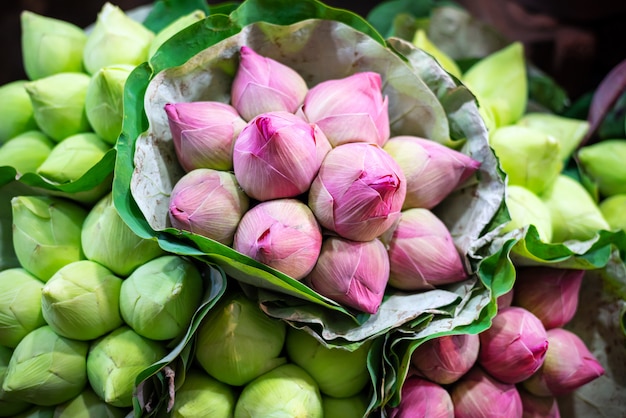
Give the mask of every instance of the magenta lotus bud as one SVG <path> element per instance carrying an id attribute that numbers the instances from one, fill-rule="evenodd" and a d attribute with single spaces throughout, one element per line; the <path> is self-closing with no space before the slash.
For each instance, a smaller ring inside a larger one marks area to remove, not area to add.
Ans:
<path id="1" fill-rule="evenodd" d="M 547 331 L 549 348 L 542 366 L 537 372 L 523 383 L 524 387 L 530 392 L 538 396 L 559 396 L 568 394 L 587 383 L 605 374 L 604 368 L 586 346 L 583 340 L 572 332 L 561 328 L 554 328 Z"/>
<path id="2" fill-rule="evenodd" d="M 249 196 L 261 201 L 279 198 L 295 197 L 307 191 L 318 172 L 322 161 L 331 148 L 322 131 L 316 126 L 295 115 L 285 112 L 270 112 L 258 116 L 249 122 L 243 129 L 235 142 L 233 153 L 234 172 L 240 185 Z"/>
<path id="3" fill-rule="evenodd" d="M 502 310 L 493 318 L 491 327 L 479 334 L 480 338 L 480 346 L 478 362 L 489 374 L 503 382 L 513 384 L 518 383 L 528 378 L 541 367 L 548 349 L 548 340 L 545 328 L 539 319 L 524 308 L 513 306 Z"/>
<path id="4" fill-rule="evenodd" d="M 509 291 L 497 297 L 496 304 L 497 302 L 497 308 L 499 312 L 503 309 L 511 306 L 514 298 L 515 292 L 515 288 L 511 288 Z"/>
<path id="5" fill-rule="evenodd" d="M 522 418 L 523 410 L 520 395 L 515 385 L 502 382 L 496 379 L 479 367 L 475 367 L 454 384 L 450 391 L 451 398 L 454 406 L 455 418 L 494 418 L 498 417 L 515 418 Z"/>
<path id="6" fill-rule="evenodd" d="M 232 106 L 220 102 L 204 101 L 193 102 L 169 103 L 164 105 L 173 139 L 173 143 L 178 160 L 185 171 L 189 171 L 199 168 L 208 168 L 227 171 L 233 168 L 232 151 L 234 142 L 246 123 Z"/>
<path id="7" fill-rule="evenodd" d="M 382 148 L 374 144 L 356 143 L 347 143 L 332 149 L 323 161 L 317 176 L 311 185 L 308 197 L 309 205 L 322 225 L 347 239 L 358 241 L 369 241 L 381 235 L 398 221 L 406 192 L 405 177 L 398 165 Z"/>
<path id="8" fill-rule="evenodd" d="M 454 418 L 455 416 L 451 397 L 447 390 L 438 384 L 416 376 L 408 376 L 403 384 L 401 391 L 401 399 L 399 405 L 396 407 L 388 409 L 387 414 L 388 418 L 413 418 L 417 417 L 440 418 Z"/>
<path id="9" fill-rule="evenodd" d="M 240 63 L 231 88 L 231 98 L 232 104 L 243 118 L 248 121 L 263 113 L 274 111 L 283 111 L 294 113 L 302 104 L 308 88 L 303 78 L 293 69 L 273 59 L 261 56 L 247 46 L 242 46 L 240 50 Z"/>
<path id="10" fill-rule="evenodd" d="M 538 396 L 533 394 L 522 388 L 518 387 L 518 391 L 521 398 L 523 409 L 523 414 L 522 418 L 560 418 L 560 413 L 557 400 L 552 396 Z"/>
<path id="11" fill-rule="evenodd" d="M 434 382 L 441 384 L 450 384 L 457 381 L 473 367 L 478 357 L 480 342 L 478 334 L 457 334 L 438 337 L 427 341 L 416 348 L 411 355 L 411 365 L 423 376 Z"/>
<path id="12" fill-rule="evenodd" d="M 389 284 L 396 288 L 404 290 L 418 290 L 431 289 L 437 286 L 457 282 L 468 278 L 461 257 L 445 224 L 428 209 L 414 208 L 401 211 L 401 216 L 396 226 L 380 238 L 387 244 L 390 261 L 390 273 Z"/>
<path id="13" fill-rule="evenodd" d="M 376 144 L 382 146 L 390 137 L 390 125 L 388 111 L 388 98 L 382 94 L 382 81 L 379 73 L 369 72 L 360 72 L 341 79 L 328 80 L 320 83 L 310 89 L 305 97 L 302 111 L 308 120 L 319 125 L 321 129 L 327 136 L 333 147 L 350 142 L 363 142 Z"/>
<path id="14" fill-rule="evenodd" d="M 540 319 L 546 329 L 561 327 L 572 319 L 577 309 L 579 292 L 585 272 L 584 270 L 562 269 L 546 267 L 527 267 L 518 270 L 515 285 L 515 294 L 514 303 L 528 310 Z"/>
<path id="15" fill-rule="evenodd" d="M 237 251 L 286 274 L 297 280 L 301 279 L 312 270 L 320 253 L 322 242 L 321 228 L 308 206 L 296 199 L 277 199 L 260 203 L 252 208 L 243 216 L 235 234 L 233 248 Z"/>
<path id="16" fill-rule="evenodd" d="M 383 298 L 389 275 L 389 261 L 386 249 L 383 243 L 377 239 L 362 242 L 348 240 L 340 237 L 330 236 L 324 240 L 318 261 L 306 280 L 307 284 L 317 292 L 341 304 L 372 314 L 376 313 Z"/>
<path id="17" fill-rule="evenodd" d="M 249 199 L 238 185 L 234 175 L 229 172 L 210 169 L 197 169 L 189 172 L 180 178 L 174 186 L 170 196 L 169 209 L 169 218 L 173 227 L 207 237 L 226 245 L 231 245 L 238 224 L 242 216 L 249 209 Z"/>
<path id="18" fill-rule="evenodd" d="M 405 175 L 407 183 L 407 192 L 403 209 L 414 208 L 423 208 L 432 209 L 458 187 L 464 183 L 481 167 L 479 162 L 464 154 L 434 141 L 412 136 L 396 136 L 387 141 L 383 147 L 399 164 Z"/>

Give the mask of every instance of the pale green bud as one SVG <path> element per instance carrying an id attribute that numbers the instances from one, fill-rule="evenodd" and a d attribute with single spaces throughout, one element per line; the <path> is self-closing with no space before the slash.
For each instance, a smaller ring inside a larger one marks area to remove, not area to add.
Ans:
<path id="1" fill-rule="evenodd" d="M 2 391 L 2 386 L 10 360 L 13 352 L 10 348 L 0 345 L 0 417 L 4 417 L 13 416 L 18 413 L 22 412 L 29 408 L 32 405 L 30 403 L 13 399 L 11 396 Z"/>
<path id="2" fill-rule="evenodd" d="M 626 166 L 624 163 L 626 160 L 626 139 L 607 139 L 594 144 L 585 146 L 579 149 L 578 154 L 578 160 L 584 172 L 597 184 L 600 194 L 605 196 L 626 193 Z"/>
<path id="3" fill-rule="evenodd" d="M 10 361 L 2 388 L 6 392 L 20 400 L 43 406 L 49 406 L 64 402 L 78 395 L 83 389 L 87 381 L 86 366 L 86 359 L 89 343 L 70 339 L 58 335 L 48 326 L 43 326 L 31 332 L 22 339 L 15 349 Z"/>
<path id="4" fill-rule="evenodd" d="M 79 179 L 101 160 L 111 146 L 105 142 L 93 132 L 85 132 L 70 136 L 55 145 L 49 155 L 37 170 L 38 174 L 53 182 L 60 183 L 65 183 L 75 181 Z"/>
<path id="5" fill-rule="evenodd" d="M 26 83 L 25 88 L 30 97 L 36 122 L 40 129 L 55 141 L 60 141 L 74 134 L 91 130 L 85 111 L 85 99 L 90 78 L 87 74 L 75 72 L 66 72 L 52 75 Z"/>
<path id="6" fill-rule="evenodd" d="M 616 194 L 601 201 L 599 205 L 600 210 L 606 220 L 612 229 L 621 229 L 626 231 L 626 194 Z"/>
<path id="7" fill-rule="evenodd" d="M 565 117 L 560 115 L 549 113 L 531 112 L 524 115 L 516 124 L 521 126 L 525 126 L 542 132 L 555 138 L 560 143 L 559 158 L 564 161 L 568 159 L 581 142 L 588 131 L 589 127 L 589 122 L 585 120 Z"/>
<path id="8" fill-rule="evenodd" d="M 97 395 L 88 385 L 79 395 L 72 399 L 55 407 L 53 418 L 90 418 L 94 417 L 101 418 L 121 418 L 126 417 L 129 411 L 126 409 L 116 407 L 108 404 Z"/>
<path id="9" fill-rule="evenodd" d="M 604 218 L 598 206 L 586 189 L 579 182 L 563 174 L 558 176 L 550 189 L 541 197 L 551 214 L 553 228 L 552 241 L 556 243 L 571 240 L 586 240 L 591 238 L 600 230 L 609 230 L 610 226 Z"/>
<path id="10" fill-rule="evenodd" d="M 2 122 L 0 125 L 0 144 L 24 132 L 37 129 L 37 125 L 33 113 L 33 108 L 30 97 L 25 89 L 26 80 L 17 80 L 0 86 L 0 113 L 2 116 Z"/>
<path id="11" fill-rule="evenodd" d="M 369 404 L 369 400 L 364 392 L 349 397 L 341 398 L 336 398 L 322 394 L 323 416 L 326 418 L 362 418 L 366 416 L 366 412 Z"/>
<path id="12" fill-rule="evenodd" d="M 147 338 L 158 340 L 164 340 L 176 338 L 186 331 L 193 315 L 201 302 L 202 294 L 202 279 L 199 269 L 188 259 L 175 255 L 165 255 L 149 261 L 139 267 L 127 278 L 122 283 L 120 293 L 120 303 L 121 315 L 125 322 L 139 334 Z"/>
<path id="13" fill-rule="evenodd" d="M 18 135 L 12 138 L 0 147 L 0 166 L 13 166 L 19 175 L 31 172 L 35 172 L 37 169 L 49 155 L 54 145 L 54 143 L 42 132 L 35 130 L 31 130 Z"/>
<path id="14" fill-rule="evenodd" d="M 542 241 L 546 242 L 550 242 L 552 238 L 552 223 L 550 211 L 544 202 L 540 197 L 524 187 L 513 185 L 508 185 L 505 200 L 511 219 L 503 228 L 501 232 L 507 232 L 519 229 L 531 225 L 535 226 Z"/>
<path id="15" fill-rule="evenodd" d="M 160 342 L 154 341 L 141 336 L 127 326 L 122 326 L 92 342 L 87 357 L 87 374 L 90 385 L 96 394 L 108 404 L 119 407 L 128 407 L 132 405 L 133 392 L 136 378 L 143 370 L 164 357 L 166 353 L 165 348 Z"/>
<path id="16" fill-rule="evenodd" d="M 122 128 L 123 114 L 123 95 L 125 83 L 134 66 L 121 64 L 104 67 L 93 74 L 88 87 L 85 104 L 86 115 L 95 133 L 99 135 L 102 139 L 111 145 L 115 144 Z"/>
<path id="17" fill-rule="evenodd" d="M 49 17 L 39 15 L 29 11 L 22 11 L 21 16 L 21 41 L 24 69 L 29 79 L 33 80 L 64 72 L 83 72 L 82 56 L 87 37 L 83 29 L 69 22 Z"/>
<path id="18" fill-rule="evenodd" d="M 16 256 L 21 265 L 39 279 L 45 282 L 60 268 L 65 265 L 84 258 L 81 248 L 80 237 L 82 224 L 87 215 L 87 211 L 81 206 L 71 201 L 61 198 L 49 196 L 18 196 L 11 199 L 13 220 L 13 243 Z"/>
<path id="19" fill-rule="evenodd" d="M 93 340 L 122 325 L 119 307 L 122 280 L 105 267 L 95 262 L 87 260 L 81 260 L 63 266 L 47 281 L 42 290 L 41 305 L 43 317 L 56 333 L 62 336 L 78 340 Z"/>
<path id="20" fill-rule="evenodd" d="M 41 307 L 41 296 L 44 283 L 20 267 L 0 271 L 0 346 L 14 348 L 28 333 L 41 326 L 45 325 Z"/>
<path id="21" fill-rule="evenodd" d="M 84 66 L 89 74 L 94 74 L 101 68 L 117 64 L 128 64 L 134 66 L 141 64 L 147 60 L 150 46 L 154 38 L 154 33 L 127 15 L 119 7 L 107 2 L 99 12 L 93 30 L 89 33 L 83 53 Z"/>
<path id="22" fill-rule="evenodd" d="M 194 23 L 205 18 L 206 16 L 203 10 L 196 10 L 188 14 L 182 16 L 172 22 L 157 33 L 151 43 L 148 53 L 148 58 L 151 58 L 162 44 L 174 35 Z"/>
<path id="23" fill-rule="evenodd" d="M 323 417 L 322 399 L 315 380 L 302 368 L 290 363 L 279 366 L 257 378 L 245 386 L 236 403 L 234 416 L 241 418 L 266 417 L 296 417 L 319 418 Z"/>
<path id="24" fill-rule="evenodd" d="M 204 372 L 196 369 L 192 369 L 186 374 L 184 382 L 176 392 L 175 400 L 173 408 L 170 415 L 175 418 L 191 418 L 200 417 L 229 418 L 233 416 L 236 397 L 234 390 L 232 387 L 215 379 Z"/>
<path id="25" fill-rule="evenodd" d="M 133 230 L 123 221 L 115 207 L 111 192 L 106 195 L 96 202 L 89 212 L 82 226 L 81 235 L 82 249 L 87 259 L 98 262 L 120 277 L 127 277 L 138 267 L 164 253 L 155 240 L 144 239 L 135 234 Z"/>

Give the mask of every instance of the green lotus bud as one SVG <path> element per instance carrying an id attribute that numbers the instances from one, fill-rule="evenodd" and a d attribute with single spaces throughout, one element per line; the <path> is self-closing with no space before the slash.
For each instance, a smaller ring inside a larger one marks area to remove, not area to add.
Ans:
<path id="1" fill-rule="evenodd" d="M 97 395 L 108 404 L 119 407 L 128 407 L 132 405 L 133 392 L 137 376 L 145 369 L 165 356 L 166 352 L 165 347 L 159 342 L 151 340 L 141 336 L 127 326 L 122 326 L 92 342 L 87 355 L 87 374 L 90 385 Z"/>
<path id="2" fill-rule="evenodd" d="M 43 326 L 31 332 L 22 339 L 15 349 L 9 363 L 2 389 L 16 398 L 36 405 L 49 406 L 64 402 L 78 395 L 83 389 L 87 381 L 86 358 L 89 346 L 87 342 L 69 339 L 56 334 L 50 326 Z"/>
<path id="3" fill-rule="evenodd" d="M 18 267 L 0 271 L 0 346 L 14 348 L 28 333 L 41 326 L 45 325 L 41 307 L 41 296 L 44 283 L 39 280 L 22 268 Z"/>
<path id="4" fill-rule="evenodd" d="M 233 416 L 236 396 L 233 388 L 213 378 L 204 372 L 196 369 L 191 369 L 185 377 L 184 382 L 176 392 L 174 405 L 170 415 L 174 418 L 191 418 L 200 417 L 229 418 Z"/>
<path id="5" fill-rule="evenodd" d="M 27 270 L 41 280 L 45 282 L 61 267 L 72 262 L 84 259 L 81 247 L 80 237 L 82 224 L 87 215 L 86 209 L 74 202 L 53 196 L 18 196 L 11 199 L 13 222 L 13 243 L 16 255 L 22 267 Z"/>
<path id="6" fill-rule="evenodd" d="M 626 167 L 623 162 L 626 161 L 626 140 L 622 139 L 608 139 L 589 145 L 582 147 L 578 152 L 578 160 L 584 172 L 589 175 L 596 184 L 601 195 L 608 196 L 619 194 L 626 193 Z"/>
<path id="7" fill-rule="evenodd" d="M 26 83 L 25 88 L 31 100 L 35 119 L 39 128 L 54 140 L 60 141 L 74 134 L 91 130 L 85 111 L 85 99 L 90 78 L 87 74 L 74 72 L 67 72 L 52 75 Z"/>
<path id="8" fill-rule="evenodd" d="M 78 396 L 64 403 L 57 405 L 54 411 L 54 418 L 90 418 L 94 417 L 103 418 L 122 418 L 128 415 L 128 410 L 110 405 L 103 401 L 88 385 Z"/>
<path id="9" fill-rule="evenodd" d="M 119 7 L 107 2 L 100 11 L 92 31 L 88 36 L 83 53 L 84 66 L 89 74 L 94 74 L 101 68 L 117 64 L 127 64 L 135 66 L 147 60 L 150 46 L 154 38 L 154 33 L 127 15 Z"/>
<path id="10" fill-rule="evenodd" d="M 532 112 L 524 114 L 516 124 L 520 126 L 528 127 L 542 132 L 555 138 L 560 143 L 559 155 L 560 159 L 564 161 L 568 159 L 581 142 L 588 131 L 589 127 L 589 122 L 585 120 L 566 117 L 550 113 L 536 112 Z"/>
<path id="11" fill-rule="evenodd" d="M 32 130 L 23 133 L 11 139 L 0 147 L 0 166 L 10 166 L 14 167 L 19 175 L 30 172 L 35 172 L 37 169 L 49 155 L 54 145 L 54 143 L 42 132 L 36 130 Z"/>
<path id="12" fill-rule="evenodd" d="M 95 262 L 87 260 L 80 260 L 63 266 L 47 281 L 42 290 L 41 305 L 43 317 L 56 333 L 62 336 L 78 340 L 90 340 L 95 339 L 113 330 L 122 325 L 119 306 L 122 280 L 105 267 Z"/>
<path id="13" fill-rule="evenodd" d="M 54 416 L 55 406 L 36 406 L 32 406 L 23 412 L 16 415 L 12 418 L 53 418 Z"/>
<path id="14" fill-rule="evenodd" d="M 87 37 L 83 29 L 69 22 L 49 17 L 39 15 L 29 11 L 22 11 L 21 16 L 21 43 L 24 69 L 29 79 L 33 80 L 64 72 L 83 72 L 82 56 Z"/>
<path id="15" fill-rule="evenodd" d="M 38 168 L 37 173 L 53 182 L 60 183 L 64 183 L 76 181 L 100 161 L 111 146 L 105 142 L 95 134 L 91 132 L 85 132 L 70 136 L 55 145 L 50 154 Z"/>
<path id="16" fill-rule="evenodd" d="M 626 194 L 617 194 L 600 201 L 599 208 L 603 216 L 608 223 L 611 229 L 621 229 L 626 231 L 626 214 L 624 210 L 626 207 Z"/>
<path id="17" fill-rule="evenodd" d="M 526 68 L 523 44 L 519 42 L 515 42 L 485 57 L 470 67 L 463 76 L 462 80 L 477 97 L 481 107 L 488 107 L 495 127 L 501 127 L 515 123 L 525 112 L 528 99 Z"/>
<path id="18" fill-rule="evenodd" d="M 0 86 L 0 113 L 2 116 L 2 122 L 0 125 L 0 144 L 24 132 L 37 129 L 37 125 L 34 117 L 33 108 L 30 97 L 25 89 L 26 80 L 17 80 Z"/>
<path id="19" fill-rule="evenodd" d="M 155 240 L 144 239 L 135 234 L 120 216 L 115 207 L 111 193 L 108 193 L 94 204 L 82 225 L 81 236 L 82 249 L 87 259 L 98 262 L 120 277 L 128 277 L 137 267 L 165 253 Z"/>
<path id="20" fill-rule="evenodd" d="M 188 259 L 175 255 L 165 255 L 149 261 L 139 267 L 127 278 L 122 283 L 120 293 L 120 303 L 121 315 L 125 322 L 139 334 L 147 338 L 158 340 L 164 340 L 176 338 L 186 331 L 193 315 L 201 302 L 203 284 L 200 272 L 196 266 Z"/>
<path id="21" fill-rule="evenodd" d="M 18 413 L 22 412 L 29 408 L 32 405 L 30 403 L 14 399 L 9 395 L 2 391 L 2 386 L 10 360 L 13 352 L 10 348 L 0 345 L 0 417 L 4 417 L 13 416 Z"/>
<path id="22" fill-rule="evenodd" d="M 125 83 L 134 66 L 121 64 L 104 67 L 94 73 L 88 86 L 85 103 L 85 107 L 86 115 L 95 133 L 99 135 L 102 139 L 111 145 L 115 144 L 122 128 L 123 114 L 123 93 Z"/>
<path id="23" fill-rule="evenodd" d="M 286 326 L 284 322 L 269 317 L 253 302 L 241 294 L 235 294 L 221 299 L 207 315 L 203 320 L 197 331 L 196 350 L 196 357 L 202 368 L 215 378 L 225 383 L 236 386 L 243 385 L 274 368 L 286 362 L 285 357 L 280 357 L 285 340 L 286 332 Z"/>
<path id="24" fill-rule="evenodd" d="M 540 197 L 524 187 L 513 185 L 508 185 L 505 200 L 511 219 L 503 228 L 501 232 L 507 232 L 519 229 L 530 225 L 534 225 L 538 232 L 540 239 L 545 242 L 550 242 L 552 238 L 552 223 L 550 211 L 544 202 Z"/>
<path id="25" fill-rule="evenodd" d="M 366 342 L 353 351 L 349 351 L 341 348 L 333 348 L 327 347 L 305 331 L 290 327 L 287 332 L 286 343 L 287 355 L 291 361 L 301 367 L 313 377 L 323 394 L 339 398 L 352 396 L 362 391 L 370 379 L 367 367 L 367 358 L 371 344 Z"/>
<path id="26" fill-rule="evenodd" d="M 454 60 L 436 46 L 428 37 L 424 29 L 418 29 L 415 34 L 413 40 L 413 44 L 426 52 L 436 59 L 436 60 L 443 69 L 458 79 L 461 79 L 462 75 L 461 70 Z"/>
<path id="27" fill-rule="evenodd" d="M 586 189 L 579 182 L 563 174 L 558 176 L 551 188 L 541 197 L 551 213 L 552 225 L 552 242 L 556 243 L 571 240 L 586 240 L 591 238 L 600 230 L 609 230 L 610 226 L 604 218 L 598 206 Z"/>
<path id="28" fill-rule="evenodd" d="M 201 10 L 196 10 L 188 14 L 182 16 L 172 22 L 159 31 L 151 42 L 148 52 L 148 58 L 151 58 L 162 44 L 174 35 L 194 23 L 205 18 L 206 14 Z"/>
<path id="29" fill-rule="evenodd" d="M 340 398 L 336 398 L 322 394 L 323 417 L 328 418 L 362 418 L 366 416 L 366 412 L 369 404 L 369 400 L 366 396 L 365 392 L 350 397 Z"/>
<path id="30" fill-rule="evenodd" d="M 234 416 L 240 418 L 265 417 L 295 417 L 318 418 L 323 417 L 323 411 L 321 395 L 314 379 L 303 369 L 294 364 L 284 364 L 260 376 L 245 386 L 236 403 Z"/>
<path id="31" fill-rule="evenodd" d="M 498 128 L 491 133 L 489 141 L 504 170 L 508 176 L 509 184 L 522 186 L 537 194 L 541 194 L 552 184 L 563 168 L 564 162 L 557 157 L 560 150 L 559 142 L 553 137 L 535 129 L 516 125 L 511 125 Z"/>

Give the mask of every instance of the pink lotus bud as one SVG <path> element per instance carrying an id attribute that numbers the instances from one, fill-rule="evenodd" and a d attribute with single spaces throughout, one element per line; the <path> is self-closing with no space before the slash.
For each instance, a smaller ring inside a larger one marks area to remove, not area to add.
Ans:
<path id="1" fill-rule="evenodd" d="M 260 262 L 276 269 L 288 275 L 297 280 L 303 279 L 313 268 L 319 255 L 322 244 L 321 229 L 310 209 L 303 203 L 295 199 L 277 199 L 260 203 L 252 208 L 243 216 L 235 234 L 233 248 L 238 251 Z"/>
<path id="2" fill-rule="evenodd" d="M 254 118 L 243 129 L 235 142 L 233 153 L 234 171 L 241 186 L 248 195 L 261 201 L 279 198 L 294 197 L 307 191 L 318 172 L 323 159 L 331 147 L 321 130 L 315 124 L 310 124 L 299 117 L 286 112 L 269 112 Z"/>
<path id="3" fill-rule="evenodd" d="M 496 301 L 497 303 L 497 307 L 498 311 L 499 311 L 512 305 L 515 293 L 515 289 L 513 288 L 512 287 L 509 291 L 499 296 Z"/>
<path id="4" fill-rule="evenodd" d="M 517 387 L 521 398 L 523 409 L 523 414 L 522 418 L 560 418 L 560 413 L 557 400 L 552 396 L 539 396 L 532 394 L 523 388 Z"/>
<path id="5" fill-rule="evenodd" d="M 434 382 L 441 384 L 449 384 L 457 381 L 473 367 L 478 357 L 480 342 L 478 334 L 460 334 L 439 337 L 429 340 L 417 347 L 413 352 L 411 356 L 411 364 L 420 374 Z"/>
<path id="6" fill-rule="evenodd" d="M 546 329 L 561 327 L 572 319 L 577 309 L 578 303 L 578 296 L 585 271 L 581 270 L 562 269 L 546 267 L 526 267 L 518 270 L 515 285 L 515 294 L 514 303 L 528 310 L 540 319 Z"/>
<path id="7" fill-rule="evenodd" d="M 496 379 L 479 367 L 474 367 L 451 387 L 450 392 L 454 407 L 455 418 L 522 418 L 522 404 L 519 392 L 514 384 L 504 383 Z"/>
<path id="8" fill-rule="evenodd" d="M 226 245 L 231 245 L 237 225 L 249 206 L 249 199 L 243 192 L 238 185 L 234 175 L 229 172 L 208 169 L 197 169 L 191 171 L 179 179 L 174 186 L 170 196 L 169 211 L 169 218 L 173 227 L 207 237 Z"/>
<path id="9" fill-rule="evenodd" d="M 480 346 L 478 362 L 489 374 L 503 382 L 514 384 L 525 380 L 542 366 L 548 347 L 548 340 L 545 329 L 540 320 L 527 310 L 520 307 L 513 306 L 502 310 L 493 318 L 491 327 L 479 334 L 480 338 Z"/>
<path id="10" fill-rule="evenodd" d="M 549 346 L 543 365 L 536 373 L 523 383 L 524 387 L 530 392 L 538 396 L 561 396 L 569 393 L 589 382 L 603 375 L 605 372 L 603 367 L 586 346 L 582 339 L 572 332 L 561 328 L 554 328 L 547 331 Z"/>
<path id="11" fill-rule="evenodd" d="M 363 242 L 353 241 L 334 236 L 330 236 L 324 240 L 319 258 L 314 268 L 306 280 L 307 284 L 317 292 L 341 304 L 372 314 L 376 313 L 383 298 L 389 274 L 389 261 L 385 247 L 379 239 Z"/>
<path id="12" fill-rule="evenodd" d="M 400 404 L 396 407 L 388 409 L 387 414 L 388 418 L 413 418 L 417 417 L 440 418 L 454 418 L 455 415 L 451 398 L 448 392 L 440 385 L 421 378 L 416 376 L 409 376 L 404 382 L 402 386 Z"/>
<path id="13" fill-rule="evenodd" d="M 333 147 L 350 142 L 360 142 L 373 143 L 382 146 L 389 139 L 390 131 L 387 96 L 383 96 L 381 87 L 382 81 L 379 73 L 369 72 L 360 72 L 344 78 L 324 81 L 311 88 L 305 97 L 302 111 L 309 121 L 318 124 L 329 140 Z"/>
<path id="14" fill-rule="evenodd" d="M 168 103 L 164 106 L 168 119 L 176 154 L 181 165 L 187 172 L 197 168 L 209 168 L 228 171 L 232 169 L 232 150 L 234 141 L 246 123 L 232 106 L 218 102 L 199 101 L 195 102 Z"/>
<path id="15" fill-rule="evenodd" d="M 382 148 L 374 144 L 356 143 L 347 143 L 339 146 L 331 150 L 323 161 L 318 174 L 311 185 L 308 197 L 309 205 L 322 225 L 347 239 L 358 241 L 369 241 L 387 231 L 400 217 L 400 210 L 406 194 L 405 177 L 398 165 Z"/>
<path id="16" fill-rule="evenodd" d="M 430 140 L 412 136 L 396 136 L 387 141 L 383 147 L 398 163 L 405 175 L 407 183 L 407 193 L 403 209 L 418 207 L 432 209 L 453 191 L 471 177 L 480 166 L 479 162 L 462 153 Z"/>
<path id="17" fill-rule="evenodd" d="M 467 278 L 461 257 L 455 246 L 450 233 L 445 224 L 428 209 L 414 208 L 402 211 L 400 219 L 395 227 L 381 237 L 388 247 L 390 262 L 390 274 L 389 285 L 404 290 L 416 290 L 431 289 L 437 286 L 457 282 Z"/>
<path id="18" fill-rule="evenodd" d="M 261 56 L 247 46 L 242 46 L 240 50 L 240 63 L 231 88 L 231 98 L 232 104 L 243 118 L 248 121 L 263 113 L 274 111 L 283 111 L 294 113 L 302 104 L 308 88 L 303 78 L 293 69 L 273 59 Z"/>

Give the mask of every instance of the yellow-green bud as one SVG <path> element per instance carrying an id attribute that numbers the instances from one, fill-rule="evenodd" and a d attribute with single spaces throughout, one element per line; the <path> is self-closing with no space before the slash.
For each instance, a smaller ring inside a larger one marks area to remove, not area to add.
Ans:
<path id="1" fill-rule="evenodd" d="M 31 405 L 30 403 L 13 399 L 10 395 L 8 395 L 2 390 L 2 386 L 13 350 L 7 347 L 0 345 L 0 417 L 6 417 L 13 416 L 28 409 Z"/>
<path id="2" fill-rule="evenodd" d="M 506 200 L 506 204 L 510 214 L 511 220 L 503 227 L 502 232 L 507 232 L 522 228 L 531 225 L 535 226 L 542 241 L 546 242 L 550 242 L 552 238 L 552 224 L 550 211 L 546 205 L 539 197 L 529 190 L 521 186 L 510 185 L 507 187 Z"/>
<path id="3" fill-rule="evenodd" d="M 626 150 L 626 139 L 607 139 L 594 144 L 585 146 L 579 149 L 578 154 L 578 159 L 583 170 L 597 184 L 600 194 L 604 196 L 626 193 Z"/>
<path id="4" fill-rule="evenodd" d="M 203 10 L 196 10 L 188 14 L 182 16 L 172 22 L 158 32 L 152 41 L 148 53 L 148 58 L 151 58 L 162 44 L 174 35 L 194 23 L 205 18 L 206 16 Z"/>
<path id="5" fill-rule="evenodd" d="M 2 116 L 2 123 L 0 123 L 0 144 L 24 132 L 37 129 L 37 125 L 34 117 L 32 104 L 29 96 L 25 88 L 26 80 L 17 80 L 0 86 L 0 113 Z"/>
<path id="6" fill-rule="evenodd" d="M 322 394 L 323 416 L 326 418 L 361 418 L 365 416 L 369 404 L 369 400 L 366 395 L 366 391 L 352 396 L 343 398 L 337 398 L 325 395 Z"/>
<path id="7" fill-rule="evenodd" d="M 234 388 L 213 378 L 204 372 L 197 369 L 192 369 L 186 374 L 184 382 L 176 392 L 175 400 L 173 408 L 170 415 L 175 418 L 191 418 L 200 417 L 229 418 L 233 416 L 235 401 L 235 395 Z"/>
<path id="8" fill-rule="evenodd" d="M 0 166 L 11 166 L 17 171 L 18 175 L 31 172 L 35 172 L 50 154 L 54 144 L 44 133 L 36 130 L 32 130 L 20 134 L 12 138 L 0 146 Z"/>
<path id="9" fill-rule="evenodd" d="M 608 197 L 600 202 L 599 207 L 602 214 L 612 229 L 621 229 L 626 231 L 626 194 L 615 194 L 615 195 Z"/>
<path id="10" fill-rule="evenodd" d="M 54 418 L 90 418 L 94 417 L 103 418 L 122 418 L 127 416 L 129 410 L 124 408 L 119 408 L 108 404 L 97 395 L 88 385 L 79 395 L 72 399 L 57 406 L 54 411 Z"/>

